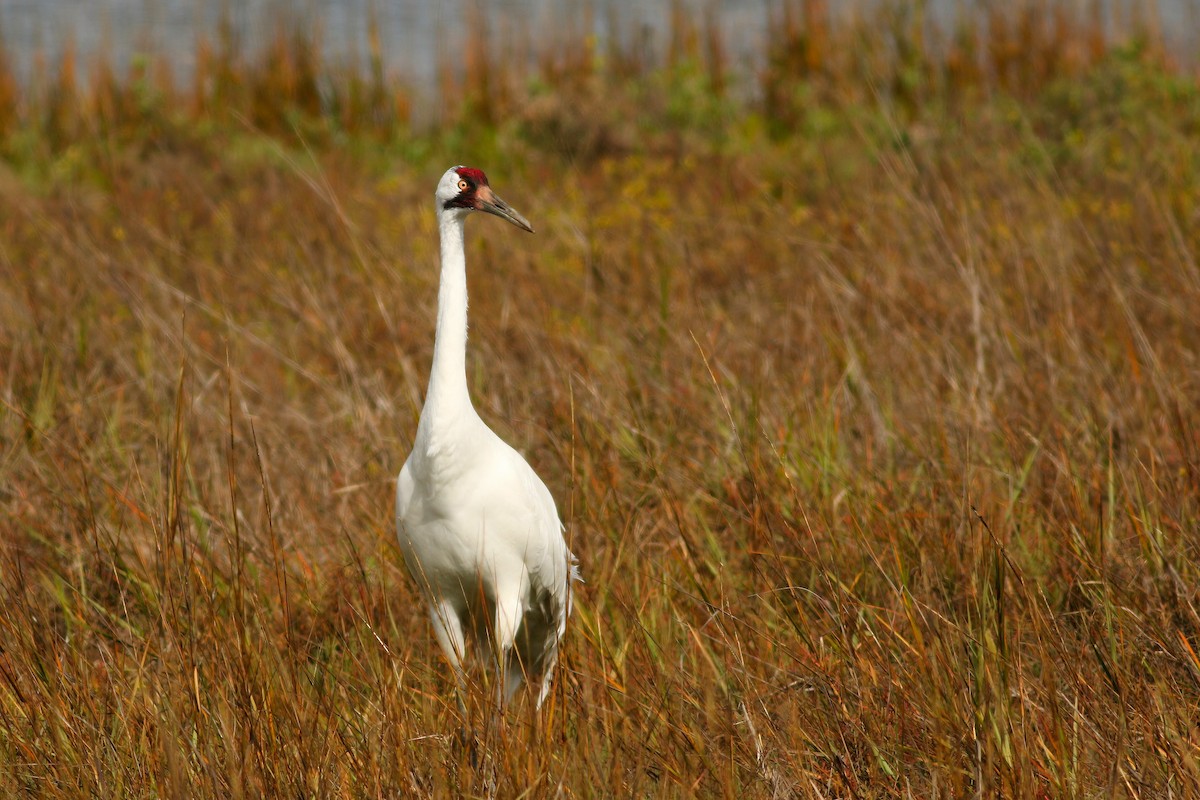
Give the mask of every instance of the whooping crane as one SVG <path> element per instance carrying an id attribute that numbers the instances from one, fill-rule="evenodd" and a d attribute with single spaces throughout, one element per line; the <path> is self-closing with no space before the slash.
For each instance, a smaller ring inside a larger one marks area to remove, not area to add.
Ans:
<path id="1" fill-rule="evenodd" d="M 569 552 L 551 493 L 520 454 L 495 434 L 476 413 L 469 396 L 465 368 L 468 300 L 463 225 L 472 210 L 486 211 L 532 233 L 528 221 L 494 194 L 483 171 L 458 165 L 445 172 L 435 192 L 440 239 L 441 269 L 433 359 L 429 383 L 412 450 L 398 477 L 396 510 L 399 543 L 410 571 L 426 596 L 436 637 L 461 682 L 469 645 L 474 645 L 479 656 L 498 667 L 503 701 L 507 702 L 527 678 L 537 690 L 537 706 L 541 706 L 549 692 L 559 644 L 571 609 L 571 581 L 579 577 L 574 556 Z"/>

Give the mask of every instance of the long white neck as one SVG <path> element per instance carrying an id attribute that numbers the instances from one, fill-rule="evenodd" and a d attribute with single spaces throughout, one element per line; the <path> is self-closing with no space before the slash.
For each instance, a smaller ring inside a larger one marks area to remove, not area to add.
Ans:
<path id="1" fill-rule="evenodd" d="M 441 269 L 434 351 L 430 380 L 421 422 L 435 429 L 457 427 L 454 423 L 474 414 L 467 387 L 465 367 L 468 301 L 464 236 L 465 214 L 438 209 L 440 235 Z"/>

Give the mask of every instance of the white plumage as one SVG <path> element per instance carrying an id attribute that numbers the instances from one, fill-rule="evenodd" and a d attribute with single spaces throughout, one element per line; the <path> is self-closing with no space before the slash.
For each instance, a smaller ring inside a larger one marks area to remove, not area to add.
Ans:
<path id="1" fill-rule="evenodd" d="M 571 580 L 579 578 L 551 494 L 527 462 L 484 423 L 472 405 L 466 384 L 467 289 L 463 226 L 472 209 L 495 214 L 532 233 L 527 221 L 492 192 L 482 171 L 457 166 L 445 172 L 435 193 L 441 244 L 441 271 L 434 353 L 429 385 L 412 451 L 399 475 L 397 490 L 397 523 L 399 543 L 409 569 L 425 594 L 437 639 L 459 678 L 472 645 L 483 659 L 499 667 L 505 702 L 527 679 L 536 690 L 539 707 L 547 696 L 571 604 Z"/>

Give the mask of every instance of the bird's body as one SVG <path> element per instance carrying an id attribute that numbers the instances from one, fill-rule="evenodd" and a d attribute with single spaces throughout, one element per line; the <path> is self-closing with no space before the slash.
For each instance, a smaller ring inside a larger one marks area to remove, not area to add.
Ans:
<path id="1" fill-rule="evenodd" d="M 397 525 L 400 546 L 409 568 L 426 597 L 438 641 L 457 674 L 474 644 L 482 657 L 500 667 L 504 699 L 509 699 L 525 680 L 536 682 L 538 706 L 547 696 L 571 602 L 571 580 L 577 576 L 551 493 L 525 460 L 482 421 L 470 401 L 465 374 L 467 299 L 463 224 L 470 209 L 490 211 L 529 231 L 528 222 L 493 195 L 482 172 L 457 166 L 444 175 L 437 192 L 442 264 L 434 355 L 429 386 L 412 451 L 399 476 L 397 488 Z"/>

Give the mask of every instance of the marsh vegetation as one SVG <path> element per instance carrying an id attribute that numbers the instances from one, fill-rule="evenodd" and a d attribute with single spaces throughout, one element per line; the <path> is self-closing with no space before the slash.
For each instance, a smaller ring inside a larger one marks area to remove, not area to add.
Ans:
<path id="1" fill-rule="evenodd" d="M 187 86 L 152 56 L 126 76 L 67 57 L 25 80 L 0 72 L 0 794 L 45 797 L 725 796 L 730 797 L 1192 796 L 1200 792 L 1200 407 L 1200 85 L 1163 49 L 1149 21 L 1116 38 L 1093 16 L 1057 10 L 973 17 L 935 38 L 913 4 L 834 25 L 819 2 L 784 2 L 774 11 L 764 68 L 736 88 L 717 28 L 677 13 L 665 51 L 565 35 L 516 60 L 480 25 L 469 58 L 445 66 L 438 122 L 417 126 L 404 76 L 336 71 L 306 37 L 284 33 L 260 54 L 203 42 Z M 538 228 L 537 236 L 469 233 L 472 330 L 468 367 L 474 400 L 487 422 L 526 454 L 553 491 L 585 573 L 553 692 L 538 719 L 518 708 L 499 724 L 474 718 L 478 747 L 455 744 L 462 721 L 440 656 L 393 539 L 393 480 L 412 442 L 431 355 L 438 258 L 431 194 L 438 175 L 454 162 L 481 166 Z"/>

